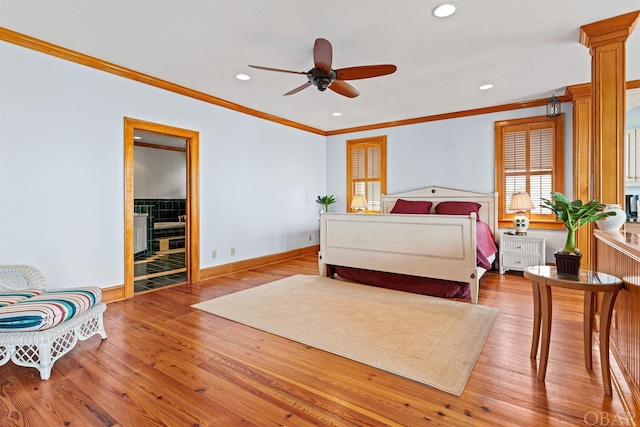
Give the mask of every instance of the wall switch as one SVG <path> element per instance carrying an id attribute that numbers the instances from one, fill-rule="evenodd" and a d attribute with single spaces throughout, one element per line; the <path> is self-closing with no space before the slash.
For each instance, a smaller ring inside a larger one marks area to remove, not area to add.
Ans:
<path id="1" fill-rule="evenodd" d="M 230 253 L 231 255 L 235 255 L 235 248 L 232 247 L 230 251 Z"/>
<path id="2" fill-rule="evenodd" d="M 212 252 L 212 258 L 215 258 L 213 259 L 217 258 L 217 252 L 218 251 L 214 250 Z"/>
<path id="3" fill-rule="evenodd" d="M 312 241 L 313 240 L 312 235 L 309 235 L 308 237 L 309 241 Z"/>

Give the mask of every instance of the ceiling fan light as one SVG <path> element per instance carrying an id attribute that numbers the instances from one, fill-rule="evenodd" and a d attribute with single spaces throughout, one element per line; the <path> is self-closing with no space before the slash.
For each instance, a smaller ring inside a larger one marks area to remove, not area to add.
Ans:
<path id="1" fill-rule="evenodd" d="M 450 3 L 446 3 L 436 7 L 432 12 L 435 17 L 442 18 L 450 16 L 454 14 L 457 8 L 456 5 Z"/>

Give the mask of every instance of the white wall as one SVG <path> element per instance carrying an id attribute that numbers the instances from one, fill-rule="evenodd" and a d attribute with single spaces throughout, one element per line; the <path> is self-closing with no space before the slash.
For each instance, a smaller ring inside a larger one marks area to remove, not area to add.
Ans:
<path id="1" fill-rule="evenodd" d="M 494 121 L 545 115 L 545 107 L 537 107 L 445 120 L 332 136 L 327 138 L 327 194 L 335 194 L 336 200 L 333 211 L 346 212 L 346 140 L 387 134 L 387 193 L 401 192 L 432 185 L 488 193 L 495 193 L 494 138 Z M 570 104 L 563 104 L 562 109 L 565 114 L 565 151 L 565 194 L 572 198 L 572 109 Z M 530 229 L 532 233 L 547 235 L 547 260 L 553 261 L 553 252 L 563 247 L 566 236 L 564 231 Z"/>
<path id="2" fill-rule="evenodd" d="M 201 268 L 281 252 L 318 243 L 318 207 L 314 197 L 325 192 L 325 137 L 256 118 L 6 43 L 0 42 L 0 248 L 0 264 L 21 263 L 34 265 L 42 270 L 50 287 L 93 285 L 104 287 L 120 285 L 124 282 L 124 222 L 123 117 L 127 117 L 200 131 L 200 168 Z M 218 251 L 218 259 L 210 258 L 213 249 Z M 230 247 L 236 247 L 236 256 L 230 256 Z"/>
<path id="3" fill-rule="evenodd" d="M 50 285 L 67 287 L 91 284 L 106 287 L 124 283 L 123 117 L 128 117 L 200 131 L 200 158 L 201 268 L 290 250 L 318 243 L 317 195 L 334 194 L 337 200 L 332 211 L 345 211 L 346 189 L 346 139 L 387 134 L 388 176 L 387 189 L 390 193 L 435 185 L 492 193 L 495 189 L 493 122 L 545 114 L 542 107 L 518 110 L 341 135 L 324 137 L 249 116 L 16 46 L 0 42 L 0 263 L 28 263 L 42 269 Z M 565 104 L 565 194 L 572 196 L 571 107 Z M 534 230 L 547 236 L 547 258 L 564 243 L 565 231 Z M 211 250 L 217 250 L 218 258 L 211 259 Z M 229 255 L 231 247 L 236 248 L 236 256 Z"/>
<path id="4" fill-rule="evenodd" d="M 139 146 L 134 146 L 134 197 L 137 199 L 143 198 L 148 199 L 186 199 L 186 153 L 181 151 L 176 151 L 161 149 Z"/>

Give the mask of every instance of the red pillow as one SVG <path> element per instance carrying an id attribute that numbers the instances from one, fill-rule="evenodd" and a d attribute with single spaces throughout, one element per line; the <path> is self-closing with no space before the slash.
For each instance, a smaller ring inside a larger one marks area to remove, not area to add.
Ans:
<path id="1" fill-rule="evenodd" d="M 429 214 L 432 206 L 432 202 L 426 201 L 411 201 L 400 199 L 398 199 L 390 213 L 395 214 Z"/>
<path id="2" fill-rule="evenodd" d="M 435 209 L 435 214 L 462 215 L 469 216 L 471 212 L 475 212 L 478 220 L 480 220 L 479 212 L 481 205 L 475 202 L 451 201 L 446 201 L 438 204 Z"/>

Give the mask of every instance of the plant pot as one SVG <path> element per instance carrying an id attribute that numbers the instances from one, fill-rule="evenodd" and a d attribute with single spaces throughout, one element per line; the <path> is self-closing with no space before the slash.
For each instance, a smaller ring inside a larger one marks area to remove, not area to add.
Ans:
<path id="1" fill-rule="evenodd" d="M 556 261 L 556 267 L 558 274 L 562 274 L 575 276 L 579 275 L 580 266 L 581 262 L 582 254 L 579 255 L 562 252 L 555 252 L 554 254 Z"/>

